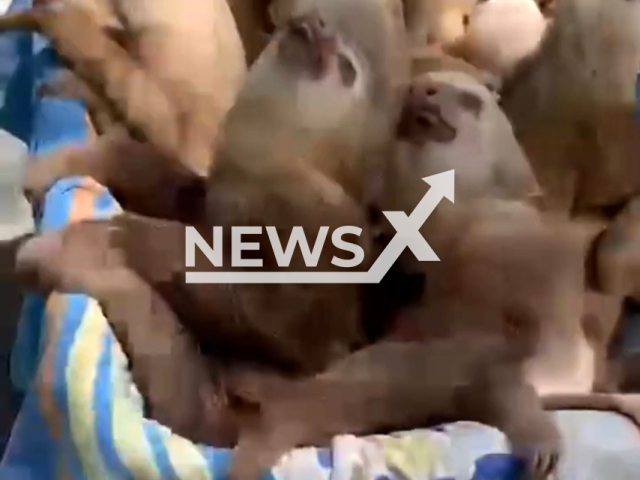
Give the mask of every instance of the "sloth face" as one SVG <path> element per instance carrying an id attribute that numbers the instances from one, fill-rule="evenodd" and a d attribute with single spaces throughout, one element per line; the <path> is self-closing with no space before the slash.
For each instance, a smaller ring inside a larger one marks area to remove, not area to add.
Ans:
<path id="1" fill-rule="evenodd" d="M 315 10 L 292 18 L 286 25 L 277 41 L 277 60 L 282 69 L 282 74 L 288 81 L 288 90 L 283 92 L 301 113 L 300 117 L 314 130 L 343 128 L 347 125 L 363 122 L 362 117 L 372 96 L 369 87 L 370 71 L 355 41 L 347 40 L 339 32 L 339 28 L 324 20 L 323 16 Z"/>
<path id="2" fill-rule="evenodd" d="M 351 48 L 343 42 L 339 35 L 327 24 L 319 13 L 313 12 L 290 19 L 286 26 L 284 33 L 279 42 L 279 57 L 289 67 L 313 80 L 320 81 L 330 81 L 338 87 L 351 88 L 356 84 L 360 74 L 356 56 Z"/>
<path id="3" fill-rule="evenodd" d="M 450 143 L 456 139 L 459 127 L 464 116 L 470 115 L 476 118 L 480 116 L 484 107 L 484 101 L 475 93 L 444 82 L 425 80 L 411 86 L 407 91 L 397 132 L 400 139 L 407 140 L 418 145 L 429 141 L 439 143 Z"/>

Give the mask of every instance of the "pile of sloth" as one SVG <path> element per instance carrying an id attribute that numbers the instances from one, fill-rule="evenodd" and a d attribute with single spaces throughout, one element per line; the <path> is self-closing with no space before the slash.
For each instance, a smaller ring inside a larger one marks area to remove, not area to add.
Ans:
<path id="1" fill-rule="evenodd" d="M 17 270 L 27 289 L 85 293 L 97 299 L 129 358 L 135 382 L 145 398 L 149 415 L 189 439 L 221 447 L 236 446 L 230 479 L 254 480 L 292 447 L 324 444 L 339 433 L 368 434 L 423 427 L 446 420 L 476 420 L 501 429 L 538 479 L 553 472 L 561 455 L 561 438 L 546 410 L 562 408 L 612 409 L 640 422 L 639 373 L 614 347 L 623 297 L 640 296 L 640 214 L 635 197 L 640 191 L 640 128 L 635 120 L 635 86 L 640 64 L 640 2 L 624 0 L 301 0 L 43 0 L 29 10 L 0 17 L 0 31 L 25 28 L 49 36 L 67 68 L 40 89 L 40 94 L 83 98 L 97 134 L 87 145 L 66 147 L 31 165 L 24 190 L 36 205 L 55 181 L 69 175 L 88 175 L 109 188 L 126 212 L 111 219 L 87 221 L 28 238 L 17 253 Z M 300 226 L 309 240 L 346 225 L 358 227 L 350 242 L 365 255 L 356 270 L 367 270 L 393 238 L 403 213 L 410 214 L 428 190 L 424 177 L 455 170 L 455 203 L 444 198 L 419 230 L 441 261 L 421 262 L 406 248 L 380 284 L 192 284 L 185 281 L 186 271 L 231 270 L 231 226 L 263 227 L 256 248 L 242 253 L 262 266 L 242 270 L 344 272 L 345 252 L 328 241 L 317 253 L 315 266 L 306 266 L 301 250 L 290 250 L 288 264 L 272 251 L 265 227 L 285 245 Z M 210 239 L 213 226 L 223 226 L 215 268 L 201 252 L 185 267 L 185 228 L 188 224 Z"/>

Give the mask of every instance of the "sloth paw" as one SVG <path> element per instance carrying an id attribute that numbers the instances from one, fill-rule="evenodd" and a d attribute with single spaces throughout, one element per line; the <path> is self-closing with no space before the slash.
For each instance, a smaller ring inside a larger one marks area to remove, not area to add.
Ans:
<path id="1" fill-rule="evenodd" d="M 511 435 L 512 453 L 525 461 L 527 466 L 528 476 L 531 480 L 544 480 L 550 477 L 556 470 L 561 453 L 562 447 L 561 437 L 551 418 L 542 421 L 532 422 L 528 424 L 518 432 Z"/>
<path id="2" fill-rule="evenodd" d="M 62 230 L 46 232 L 35 236 L 25 242 L 17 252 L 16 261 L 16 269 L 18 277 L 27 287 L 46 292 L 55 289 L 71 293 L 91 291 L 91 285 L 103 279 L 99 272 L 113 271 L 124 264 L 119 251 L 111 246 L 112 233 L 108 222 L 94 221 L 87 221 L 70 225 Z"/>

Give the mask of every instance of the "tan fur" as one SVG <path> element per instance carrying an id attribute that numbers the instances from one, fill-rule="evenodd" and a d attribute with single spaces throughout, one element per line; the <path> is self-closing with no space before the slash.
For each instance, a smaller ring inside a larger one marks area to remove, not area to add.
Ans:
<path id="1" fill-rule="evenodd" d="M 233 13 L 239 32 L 244 44 L 248 65 L 252 65 L 268 44 L 271 36 L 275 29 L 284 26 L 294 13 L 298 2 L 294 0 L 227 0 Z M 377 3 L 387 9 L 403 21 L 403 5 L 401 0 L 382 0 Z"/>
<path id="2" fill-rule="evenodd" d="M 60 69 L 53 77 L 48 79 L 40 85 L 35 93 L 41 97 L 52 97 L 57 98 L 82 100 L 85 108 L 90 119 L 98 134 L 104 134 L 110 130 L 118 124 L 118 116 L 111 107 L 108 101 L 101 97 L 91 88 L 90 84 L 80 78 L 71 69 Z"/>
<path id="3" fill-rule="evenodd" d="M 246 68 L 243 49 L 229 6 L 222 0 L 203 0 L 198 3 L 182 4 L 169 0 L 112 0 L 128 28 L 144 33 L 138 38 L 138 53 L 147 72 L 165 89 L 174 109 L 173 116 L 181 116 L 188 112 L 186 125 L 175 124 L 171 129 L 158 133 L 174 137 L 173 142 L 180 147 L 173 151 L 198 172 L 205 174 L 211 161 L 211 146 L 216 144 L 219 126 L 226 113 L 231 107 L 244 78 Z"/>
<path id="4" fill-rule="evenodd" d="M 486 195 L 508 198 L 523 199 L 537 192 L 538 187 L 525 155 L 515 138 L 509 121 L 498 105 L 496 95 L 471 76 L 459 71 L 435 71 L 414 79 L 412 86 L 414 93 L 439 105 L 442 118 L 456 129 L 456 136 L 452 143 L 433 142 L 417 143 L 401 138 L 397 145 L 398 155 L 394 167 L 413 174 L 419 178 L 456 168 L 456 196 L 464 198 Z M 481 105 L 480 110 L 477 114 L 462 107 L 460 97 L 461 93 L 467 93 L 477 98 Z M 420 109 L 409 103 L 407 112 L 410 121 L 416 113 L 420 115 Z"/>
<path id="5" fill-rule="evenodd" d="M 469 15 L 468 25 L 463 36 L 450 47 L 447 52 L 465 59 L 477 67 L 487 70 L 502 78 L 509 77 L 520 63 L 536 53 L 546 30 L 548 24 L 533 0 L 488 0 L 476 5 Z"/>
<path id="6" fill-rule="evenodd" d="M 288 133 L 303 128 L 329 135 L 331 130 L 339 134 L 335 140 L 322 140 L 317 142 L 313 157 L 304 160 L 309 163 L 320 161 L 319 167 L 332 178 L 338 178 L 341 184 L 357 196 L 361 195 L 361 186 L 371 172 L 361 172 L 360 153 L 354 154 L 372 143 L 371 138 L 375 139 L 373 150 L 378 149 L 388 136 L 391 115 L 385 113 L 396 104 L 409 73 L 401 21 L 397 11 L 389 6 L 394 2 L 380 1 L 371 5 L 371 9 L 378 9 L 382 12 L 373 28 L 355 23 L 347 25 L 339 24 L 339 28 L 348 28 L 349 34 L 364 38 L 363 43 L 374 45 L 380 50 L 370 65 L 362 63 L 375 72 L 375 81 L 369 86 L 366 72 L 358 76 L 357 93 L 350 98 L 347 92 L 345 97 L 327 101 L 323 100 L 325 93 L 331 95 L 331 86 L 329 81 L 315 93 L 311 82 L 301 81 L 299 86 L 295 85 L 295 75 L 291 77 L 282 69 L 272 74 L 269 66 L 276 57 L 277 42 L 273 42 L 270 48 L 252 68 L 253 74 L 247 81 L 243 91 L 259 93 L 241 94 L 224 127 L 224 135 L 228 138 L 227 145 L 233 145 L 251 158 L 242 162 L 253 163 L 253 156 L 261 156 L 272 148 L 280 150 L 286 148 L 290 152 L 278 151 L 276 155 L 297 155 L 298 144 L 306 148 L 307 136 Z M 27 185 L 33 196 L 38 198 L 54 180 L 70 173 L 90 175 L 107 184 L 117 175 L 119 185 L 112 185 L 116 191 L 129 188 L 123 174 L 130 168 L 124 157 L 112 158 L 108 155 L 114 139 L 105 140 L 101 162 L 88 161 L 88 156 L 76 151 L 73 159 L 60 158 L 53 162 L 40 162 L 30 170 Z M 276 141 L 275 133 L 262 134 L 270 128 L 280 129 L 288 135 L 287 141 Z M 134 148 L 125 139 L 118 138 L 119 150 Z M 373 164 L 385 161 L 384 155 L 377 154 L 366 162 Z M 255 117 L 254 108 L 267 112 L 270 119 Z M 210 157 L 225 156 L 224 150 L 218 153 L 208 144 Z M 143 110 L 145 118 L 162 106 L 153 102 L 151 111 Z M 188 166 L 189 152 L 177 155 Z M 373 89 L 374 100 L 366 99 L 366 89 Z M 279 102 L 271 109 L 262 99 L 270 99 L 270 103 Z M 307 125 L 295 125 L 301 115 Z M 336 106 L 344 101 L 344 109 L 340 111 Z M 379 31 L 384 32 L 382 38 L 374 38 Z M 292 112 L 296 120 L 292 123 L 288 117 Z M 377 128 L 380 135 L 369 135 Z M 297 10 L 306 8 L 302 1 Z M 331 3 L 327 2 L 327 9 L 330 13 Z M 156 142 L 148 141 L 155 147 L 159 147 Z M 262 96 L 262 92 L 269 92 L 269 96 Z M 175 184 L 185 184 L 178 179 Z"/>
<path id="7" fill-rule="evenodd" d="M 477 0 L 404 0 L 404 6 L 405 18 L 412 48 L 420 49 L 429 44 L 438 44 L 445 48 L 449 45 L 455 43 L 465 32 L 467 18 Z"/>
<path id="8" fill-rule="evenodd" d="M 548 18 L 553 18 L 557 7 L 558 0 L 535 0 L 544 16 Z"/>
<path id="9" fill-rule="evenodd" d="M 234 17 L 241 38 L 243 43 L 246 56 L 246 61 L 249 66 L 257 59 L 269 42 L 269 37 L 273 33 L 273 29 L 278 23 L 274 22 L 272 16 L 269 12 L 270 7 L 284 2 L 282 1 L 274 2 L 267 0 L 226 0 Z"/>
<path id="10" fill-rule="evenodd" d="M 640 165 L 637 161 L 640 137 L 635 116 L 635 86 L 640 60 L 640 35 L 637 28 L 640 17 L 640 3 L 622 0 L 563 0 L 558 3 L 555 18 L 538 55 L 523 69 L 503 96 L 503 103 L 547 197 L 547 207 L 577 213 L 621 204 L 640 189 Z"/>
<path id="11" fill-rule="evenodd" d="M 525 203 L 536 185 L 523 153 L 514 138 L 508 121 L 486 89 L 461 73 L 432 73 L 413 85 L 438 92 L 427 96 L 431 102 L 440 106 L 442 118 L 457 129 L 457 136 L 448 143 L 429 140 L 429 126 L 426 139 L 411 145 L 416 137 L 401 138 L 398 144 L 396 168 L 401 169 L 402 186 L 395 188 L 406 201 L 412 194 L 415 202 L 425 193 L 420 177 L 456 168 L 456 204 L 451 205 L 443 201 L 423 226 L 422 233 L 442 261 L 424 264 L 428 286 L 424 297 L 425 318 L 435 318 L 425 327 L 427 332 L 442 328 L 453 331 L 470 328 L 487 331 L 503 328 L 501 310 L 512 304 L 523 305 L 533 310 L 543 323 L 537 354 L 527 365 L 529 377 L 542 394 L 557 389 L 571 391 L 590 391 L 593 381 L 593 360 L 589 360 L 591 350 L 582 332 L 581 317 L 585 276 L 584 259 L 597 227 L 576 225 L 540 215 L 534 207 Z M 460 91 L 472 91 L 484 101 L 479 117 L 458 105 Z M 440 318 L 450 319 L 444 327 L 437 327 Z M 416 203 L 401 207 L 409 212 Z"/>
<path id="12" fill-rule="evenodd" d="M 640 36 L 636 27 L 640 17 L 640 7 L 637 2 L 589 0 L 585 1 L 562 0 L 557 3 L 552 24 L 538 54 L 523 65 L 503 95 L 504 106 L 525 149 L 544 192 L 544 207 L 574 215 L 594 214 L 603 222 L 610 219 L 612 211 L 618 209 L 637 193 L 640 187 L 637 154 L 640 147 L 636 117 L 635 83 L 640 63 Z M 633 250 L 634 226 L 623 218 L 614 221 L 595 255 L 599 292 L 614 296 L 603 301 L 614 304 L 621 301 L 624 295 L 633 295 L 637 266 Z M 611 331 L 618 319 L 614 308 L 612 313 L 600 316 L 605 331 Z M 600 381 L 609 384 L 609 378 Z"/>
<path id="13" fill-rule="evenodd" d="M 525 364 L 527 378 L 543 396 L 555 395 L 548 405 L 585 406 L 592 400 L 594 409 L 616 408 L 638 420 L 637 403 L 619 403 L 617 399 L 592 396 L 592 389 L 616 389 L 611 384 L 609 347 L 620 312 L 620 297 L 588 292 L 585 296 L 586 274 L 600 276 L 605 286 L 615 284 L 602 271 L 607 251 L 613 256 L 625 251 L 609 247 L 607 241 L 594 243 L 603 228 L 601 221 L 569 221 L 561 216 L 541 213 L 527 201 L 526 190 L 515 190 L 509 196 L 486 170 L 496 167 L 495 159 L 502 157 L 530 173 L 523 154 L 504 147 L 514 142 L 512 130 L 490 119 L 491 108 L 484 107 L 485 116 L 471 115 L 478 107 L 472 102 L 472 111 L 463 108 L 459 98 L 462 90 L 480 92 L 482 87 L 462 74 L 453 72 L 446 74 L 432 73 L 414 82 L 426 96 L 421 99 L 410 98 L 408 107 L 419 114 L 424 108 L 431 116 L 407 136 L 401 129 L 395 169 L 396 180 L 391 181 L 396 206 L 410 212 L 426 188 L 415 179 L 452 168 L 456 168 L 456 202 L 454 206 L 443 201 L 423 226 L 422 233 L 442 261 L 422 265 L 427 275 L 423 305 L 401 319 L 401 336 L 419 338 L 469 332 L 498 334 L 505 329 L 520 331 L 521 338 L 529 335 L 521 326 L 512 324 L 505 312 L 514 307 L 532 309 L 540 323 L 532 354 Z M 441 120 L 457 128 L 456 136 L 443 139 L 434 136 Z M 478 132 L 480 121 L 497 136 L 469 136 L 469 132 Z M 504 117 L 496 105 L 493 118 Z M 481 138 L 494 139 L 482 146 Z M 513 177 L 505 176 L 506 183 L 513 182 Z M 401 205 L 412 197 L 413 203 Z"/>
<path id="14" fill-rule="evenodd" d="M 61 291 L 82 292 L 98 299 L 103 311 L 128 358 L 134 382 L 146 399 L 146 406 L 150 416 L 186 438 L 218 447 L 232 447 L 237 440 L 237 427 L 233 413 L 228 406 L 223 388 L 220 364 L 201 355 L 192 336 L 185 330 L 171 308 L 160 294 L 128 268 L 121 252 L 110 247 L 112 232 L 105 230 L 99 222 L 89 221 L 70 225 L 58 236 L 41 236 L 29 241 L 19 250 L 17 258 L 20 273 L 24 273 L 30 257 L 48 252 L 47 267 L 42 271 L 36 286 L 46 294 L 53 287 Z M 137 232 L 127 243 L 131 255 L 139 257 L 149 253 L 149 249 L 168 256 L 184 236 L 184 228 L 179 224 L 152 222 L 155 231 L 146 231 L 144 218 L 135 217 L 128 221 L 129 232 Z M 126 223 L 129 217 L 125 216 L 114 225 Z M 144 237 L 145 232 L 154 235 L 152 239 Z M 160 277 L 166 271 L 154 273 Z M 105 255 L 94 255 L 98 251 Z M 143 240 L 153 240 L 150 244 Z"/>
<path id="15" fill-rule="evenodd" d="M 120 187 L 122 198 L 135 205 L 167 195 L 169 203 L 179 197 L 193 201 L 192 222 L 206 239 L 211 236 L 211 225 L 223 226 L 224 270 L 231 269 L 229 244 L 232 226 L 276 227 L 282 245 L 286 244 L 294 226 L 301 226 L 312 243 L 321 226 L 359 225 L 363 232 L 356 240 L 365 252 L 365 261 L 357 268 L 367 269 L 371 255 L 371 242 L 363 207 L 370 194 L 369 178 L 379 177 L 392 139 L 401 93 L 409 72 L 408 60 L 400 46 L 402 26 L 394 15 L 370 0 L 325 0 L 297 5 L 294 18 L 280 31 L 252 67 L 236 102 L 225 119 L 215 161 L 206 181 L 177 168 L 178 163 L 136 155 L 138 163 L 130 162 L 117 135 L 111 136 L 107 156 L 69 152 L 49 170 L 49 179 L 80 172 L 89 174 L 116 192 L 112 180 Z M 137 275 L 159 293 L 206 350 L 226 359 L 251 361 L 291 373 L 317 372 L 362 341 L 360 291 L 357 285 L 184 284 L 184 224 L 124 214 L 110 220 L 73 225 L 61 232 L 51 232 L 24 246 L 18 267 L 37 284 L 64 290 L 88 291 L 101 302 L 104 294 L 113 299 L 112 282 L 99 271 L 118 269 Z M 298 250 L 288 267 L 279 267 L 264 233 L 258 238 L 264 270 L 307 270 Z M 340 270 L 331 261 L 333 256 L 346 257 L 328 241 L 322 250 L 317 267 L 320 271 Z M 116 319 L 122 331 L 128 321 L 138 322 L 135 309 L 128 317 L 125 308 Z M 196 257 L 196 271 L 216 269 L 200 253 Z M 90 241 L 90 234 L 104 241 Z M 182 210 L 178 203 L 167 207 Z M 126 343 L 129 348 L 144 348 Z"/>
<path id="16" fill-rule="evenodd" d="M 127 30 L 134 32 L 136 45 L 135 59 L 101 29 L 101 19 L 74 3 L 63 3 L 61 8 L 41 8 L 6 16 L 0 20 L 0 29 L 27 28 L 35 29 L 51 37 L 59 54 L 72 64 L 75 72 L 102 96 L 107 97 L 125 123 L 137 134 L 142 133 L 145 139 L 162 153 L 182 161 L 197 173 L 204 174 L 212 160 L 211 150 L 216 141 L 220 123 L 233 102 L 245 73 L 245 64 L 241 41 L 228 5 L 222 0 L 203 0 L 201 4 L 178 7 L 178 2 L 145 0 L 117 2 L 113 0 L 117 15 Z"/>
<path id="17" fill-rule="evenodd" d="M 411 57 L 412 67 L 412 78 L 420 77 L 425 73 L 437 71 L 458 71 L 470 75 L 491 90 L 495 92 L 499 91 L 501 85 L 499 77 L 487 71 L 477 67 L 462 59 L 443 52 L 442 48 L 438 46 L 431 46 L 420 50 L 414 50 Z"/>
<path id="18" fill-rule="evenodd" d="M 637 247 L 640 233 L 640 202 L 639 198 L 634 198 L 627 206 L 610 224 L 602 242 L 598 259 L 598 264 L 600 275 L 599 286 L 604 292 L 629 296 L 635 298 L 640 298 L 640 252 Z"/>
<path id="19" fill-rule="evenodd" d="M 600 348 L 600 358 L 606 358 L 599 370 L 601 391 L 628 391 L 637 392 L 640 379 L 637 359 L 626 357 L 625 353 L 618 348 L 611 348 L 611 340 L 616 341 L 620 335 L 624 335 L 624 322 L 619 324 L 624 297 L 640 298 L 640 255 L 638 249 L 638 243 L 640 231 L 640 220 L 638 208 L 638 198 L 631 201 L 623 211 L 616 216 L 603 233 L 594 257 L 595 276 L 593 288 L 599 292 L 600 302 L 609 308 L 599 312 L 602 320 L 599 324 L 604 331 L 599 333 L 605 340 Z"/>
<path id="20" fill-rule="evenodd" d="M 97 21 L 101 26 L 108 27 L 121 28 L 121 25 L 113 9 L 113 5 L 112 0 L 60 0 L 68 3 L 88 11 Z M 45 7 L 55 0 L 33 0 L 32 5 L 35 7 Z"/>
<path id="21" fill-rule="evenodd" d="M 550 410 L 586 410 L 613 411 L 625 416 L 640 428 L 640 395 L 634 394 L 601 394 L 595 393 L 587 396 L 583 395 L 561 395 L 557 396 L 553 395 L 543 399 L 544 407 Z"/>
<path id="22" fill-rule="evenodd" d="M 616 371 L 616 366 L 620 352 L 611 352 L 611 345 L 618 328 L 618 323 L 623 312 L 623 299 L 616 295 L 608 295 L 593 291 L 587 291 L 584 298 L 582 325 L 587 339 L 594 352 L 595 373 L 593 390 L 597 392 L 615 392 L 620 391 L 621 381 Z"/>
<path id="23" fill-rule="evenodd" d="M 380 342 L 334 363 L 327 371 L 312 378 L 293 382 L 245 371 L 232 376 L 232 383 L 240 383 L 261 401 L 262 415 L 240 439 L 230 471 L 232 480 L 255 480 L 290 449 L 296 446 L 325 445 L 337 434 L 361 435 L 430 426 L 440 421 L 460 418 L 479 421 L 499 428 L 506 434 L 516 455 L 522 456 L 534 479 L 543 479 L 554 470 L 560 448 L 560 437 L 551 419 L 543 411 L 534 390 L 523 381 L 516 354 L 494 337 L 488 336 L 459 336 L 451 339 L 421 343 Z"/>

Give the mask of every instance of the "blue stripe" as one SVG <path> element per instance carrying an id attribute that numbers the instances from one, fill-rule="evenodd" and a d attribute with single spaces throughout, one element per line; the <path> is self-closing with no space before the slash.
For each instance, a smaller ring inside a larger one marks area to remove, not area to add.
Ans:
<path id="1" fill-rule="evenodd" d="M 112 349 L 114 340 L 111 334 L 107 334 L 104 338 L 102 352 L 98 361 L 93 400 L 95 415 L 95 429 L 98 447 L 108 472 L 117 478 L 133 480 L 133 476 L 121 459 L 115 446 L 113 430 L 113 391 L 111 373 L 113 366 Z"/>
<path id="2" fill-rule="evenodd" d="M 27 9 L 31 7 L 32 5 L 32 0 L 13 0 L 10 5 L 7 11 L 7 13 L 13 13 Z"/>
<path id="3" fill-rule="evenodd" d="M 67 421 L 67 425 L 65 429 L 65 433 L 62 437 L 60 441 L 62 444 L 61 458 L 65 459 L 67 470 L 73 480 L 87 480 L 81 464 L 76 446 L 73 441 L 73 437 L 70 431 L 68 417 L 64 417 Z"/>
<path id="4" fill-rule="evenodd" d="M 31 152 L 41 158 L 64 145 L 81 145 L 86 143 L 88 139 L 88 131 L 86 126 L 85 113 L 82 103 L 75 101 L 48 98 L 39 100 L 34 107 L 34 121 L 33 128 L 34 132 L 30 144 Z"/>
<path id="5" fill-rule="evenodd" d="M 3 104 L 0 110 L 0 126 L 26 143 L 29 143 L 32 131 L 33 112 L 31 107 L 33 102 L 33 86 L 34 82 L 33 69 L 33 34 L 24 31 L 4 32 L 0 37 L 0 91 L 0 95 Z M 31 0 L 13 0 L 7 12 L 11 13 L 30 8 Z"/>
<path id="6" fill-rule="evenodd" d="M 317 448 L 316 453 L 316 457 L 319 464 L 323 469 L 330 470 L 333 468 L 333 450 L 330 448 Z"/>
<path id="7" fill-rule="evenodd" d="M 45 206 L 39 229 L 41 231 L 58 230 L 63 228 L 68 225 L 74 197 L 73 192 L 80 184 L 80 177 L 72 177 L 59 180 L 50 189 L 45 196 L 44 201 Z"/>
<path id="8" fill-rule="evenodd" d="M 0 111 L 0 126 L 28 144 L 32 133 L 33 112 L 31 106 L 32 102 L 33 76 L 34 71 L 32 54 L 33 42 L 33 35 L 28 32 L 4 32 L 0 37 L 0 94 L 3 105 Z M 10 361 L 10 374 L 12 382 L 17 389 L 25 392 L 35 375 L 38 360 L 37 347 L 39 343 L 41 317 L 42 313 L 38 311 L 40 306 L 36 296 L 30 295 L 25 298 Z M 27 9 L 31 6 L 31 0 L 12 0 L 7 13 L 11 13 Z"/>
<path id="9" fill-rule="evenodd" d="M 32 479 L 36 480 L 43 479 L 50 480 L 55 469 L 55 460 L 58 453 L 59 446 L 50 435 L 49 428 L 39 409 L 38 397 L 32 391 L 25 399 L 13 428 L 12 433 L 0 466 L 0 480 Z"/>
<path id="10" fill-rule="evenodd" d="M 61 441 L 63 445 L 63 451 L 67 458 L 72 477 L 79 480 L 83 480 L 82 469 L 73 444 L 70 427 L 68 397 L 66 377 L 69 356 L 75 340 L 77 332 L 84 317 L 87 305 L 87 297 L 79 294 L 65 294 L 67 309 L 62 319 L 62 326 L 54 355 L 54 373 L 52 385 L 53 395 L 65 421 L 65 426 Z"/>
<path id="11" fill-rule="evenodd" d="M 231 458 L 232 450 L 223 448 L 205 447 L 200 446 L 199 449 L 205 459 L 209 471 L 214 479 L 226 478 L 228 474 L 231 462 Z M 272 471 L 268 471 L 261 475 L 259 480 L 277 480 Z"/>
<path id="12" fill-rule="evenodd" d="M 94 218 L 101 219 L 109 218 L 113 217 L 116 208 L 118 204 L 117 203 L 108 190 L 105 189 L 96 199 L 94 203 Z"/>
<path id="13" fill-rule="evenodd" d="M 44 80 L 51 76 L 58 68 L 57 56 L 47 40 L 36 35 L 32 40 L 32 74 L 31 89 L 32 93 L 31 108 L 33 117 L 29 142 L 30 149 L 33 154 L 41 157 L 66 144 L 84 144 L 88 138 L 88 130 L 85 118 L 85 111 L 82 102 L 75 100 L 51 98 L 35 98 L 35 88 Z"/>
<path id="14" fill-rule="evenodd" d="M 143 428 L 148 442 L 151 448 L 152 453 L 163 480 L 180 480 L 174 469 L 165 446 L 164 438 L 156 422 L 144 419 Z"/>
<path id="15" fill-rule="evenodd" d="M 65 142 L 80 142 L 87 137 L 83 109 L 76 102 L 40 101 L 33 96 L 36 78 L 46 74 L 55 60 L 50 49 L 43 51 L 43 39 L 26 32 L 14 32 L 1 35 L 0 46 L 2 61 L 0 65 L 0 82 L 7 85 L 2 93 L 4 105 L 0 111 L 0 125 L 30 145 L 30 153 L 41 154 Z M 86 299 L 80 296 L 65 296 L 67 310 L 64 317 L 63 332 L 55 353 L 53 391 L 54 399 L 65 422 L 61 441 L 56 441 L 49 436 L 48 426 L 40 411 L 39 395 L 30 387 L 17 420 L 0 471 L 0 478 L 10 480 L 21 478 L 39 480 L 49 480 L 54 478 L 57 466 L 56 458 L 66 456 L 73 479 L 82 480 L 84 476 L 69 430 L 68 403 L 65 374 L 69 351 L 84 312 Z M 19 324 L 18 337 L 12 355 L 12 379 L 24 388 L 28 387 L 36 373 L 41 347 L 44 299 L 34 295 L 28 297 L 23 308 L 23 316 Z M 48 197 L 45 205 L 46 217 L 37 228 L 47 230 L 61 228 L 68 222 L 71 194 Z M 23 10 L 31 6 L 30 0 L 13 0 L 9 11 Z"/>
<path id="16" fill-rule="evenodd" d="M 267 472 L 260 476 L 260 480 L 277 480 L 275 476 L 274 475 L 272 470 L 271 470 Z"/>
<path id="17" fill-rule="evenodd" d="M 37 371 L 41 350 L 43 323 L 45 315 L 45 299 L 38 295 L 31 294 L 26 297 L 22 308 L 22 313 L 12 353 L 11 364 L 11 379 L 18 389 L 26 391 Z M 40 231 L 44 231 L 61 229 L 67 224 L 73 196 L 72 190 L 80 181 L 76 178 L 59 180 L 45 196 L 46 207 L 38 227 Z"/>
<path id="18" fill-rule="evenodd" d="M 36 375 L 41 354 L 41 346 L 42 326 L 45 304 L 45 299 L 39 295 L 29 294 L 24 299 L 15 339 L 11 352 L 10 363 L 10 375 L 12 383 L 19 391 L 26 392 Z"/>
<path id="19" fill-rule="evenodd" d="M 3 103 L 0 113 L 0 126 L 29 145 L 33 126 L 32 91 L 34 82 L 33 73 L 33 59 L 31 55 L 31 50 L 33 43 L 33 37 L 27 32 L 8 32 L 1 35 L 0 42 L 0 54 L 3 58 L 0 64 L 0 81 L 3 90 L 1 94 Z"/>
<path id="20" fill-rule="evenodd" d="M 26 297 L 22 309 L 22 314 L 12 352 L 11 363 L 11 373 L 12 381 L 19 390 L 26 391 L 37 370 L 41 352 L 43 322 L 45 314 L 45 299 L 38 295 L 31 294 Z M 80 184 L 79 176 L 61 180 L 52 187 L 45 197 L 46 207 L 38 226 L 39 231 L 47 231 L 60 229 L 67 225 L 73 197 L 73 189 Z"/>
<path id="21" fill-rule="evenodd" d="M 526 478 L 526 469 L 524 461 L 510 454 L 502 453 L 487 454 L 478 458 L 475 462 L 475 466 L 474 473 L 471 480 L 521 480 Z"/>
<path id="22" fill-rule="evenodd" d="M 231 450 L 222 448 L 204 447 L 200 445 L 199 449 L 205 460 L 209 471 L 213 479 L 226 478 L 229 470 L 231 457 Z"/>

